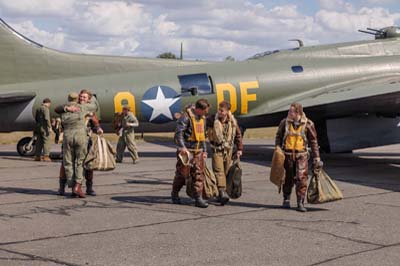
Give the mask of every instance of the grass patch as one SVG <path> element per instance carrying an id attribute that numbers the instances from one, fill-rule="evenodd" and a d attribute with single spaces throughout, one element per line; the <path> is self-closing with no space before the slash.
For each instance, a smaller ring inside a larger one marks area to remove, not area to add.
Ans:
<path id="1" fill-rule="evenodd" d="M 277 127 L 271 127 L 269 128 L 265 128 L 249 129 L 245 131 L 244 139 L 271 139 L 275 138 Z M 144 133 L 144 138 L 143 140 L 140 133 L 136 133 L 136 139 L 138 142 L 145 141 L 158 141 L 173 142 L 174 134 L 173 132 L 168 132 L 164 133 Z M 0 144 L 16 144 L 21 138 L 26 137 L 31 137 L 33 132 L 13 132 L 11 133 L 0 133 Z M 112 142 L 118 142 L 118 135 L 111 133 L 107 133 L 109 134 L 105 134 L 105 138 Z M 50 139 L 54 140 L 54 134 L 52 134 Z"/>

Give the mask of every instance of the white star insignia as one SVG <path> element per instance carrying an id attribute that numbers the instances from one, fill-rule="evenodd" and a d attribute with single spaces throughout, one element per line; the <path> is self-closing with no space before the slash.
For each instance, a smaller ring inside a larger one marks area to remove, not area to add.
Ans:
<path id="1" fill-rule="evenodd" d="M 172 115 L 170 108 L 175 102 L 179 100 L 179 98 L 165 98 L 165 96 L 160 86 L 159 85 L 157 92 L 156 98 L 155 99 L 147 100 L 142 100 L 143 104 L 144 103 L 153 109 L 153 111 L 149 121 L 151 122 L 152 121 L 158 117 L 158 116 L 163 115 L 171 120 L 173 120 Z"/>

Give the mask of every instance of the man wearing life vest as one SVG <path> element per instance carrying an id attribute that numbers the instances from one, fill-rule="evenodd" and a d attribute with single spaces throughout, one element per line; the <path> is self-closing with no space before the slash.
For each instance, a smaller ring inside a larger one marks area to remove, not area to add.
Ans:
<path id="1" fill-rule="evenodd" d="M 204 164 L 207 157 L 206 146 L 206 136 L 205 132 L 206 126 L 205 115 L 207 115 L 210 105 L 206 99 L 199 99 L 194 106 L 189 106 L 178 119 L 174 139 L 177 146 L 177 160 L 175 177 L 173 182 L 171 196 L 172 202 L 175 204 L 181 204 L 181 201 L 179 197 L 179 192 L 185 183 L 187 178 L 190 176 L 192 181 L 190 185 L 191 185 L 192 196 L 195 200 L 195 207 L 208 208 L 208 203 L 202 198 L 204 182 Z"/>
<path id="2" fill-rule="evenodd" d="M 319 149 L 316 130 L 313 122 L 307 118 L 300 103 L 292 103 L 289 110 L 287 118 L 283 119 L 280 124 L 276 136 L 275 145 L 281 147 L 285 153 L 285 158 L 284 167 L 286 171 L 286 175 L 285 182 L 283 186 L 283 208 L 290 208 L 290 197 L 293 186 L 296 185 L 297 206 L 297 210 L 301 212 L 305 212 L 308 210 L 303 206 L 307 188 L 308 168 L 309 153 L 306 147 L 310 147 L 314 167 L 319 167 L 322 163 L 320 159 Z"/>
<path id="3" fill-rule="evenodd" d="M 231 106 L 229 102 L 223 101 L 219 103 L 217 114 L 208 117 L 207 122 L 207 130 L 212 152 L 212 167 L 216 177 L 219 194 L 218 199 L 221 205 L 225 205 L 230 199 L 226 193 L 226 177 L 232 162 L 232 155 L 235 144 L 237 149 L 235 156 L 239 159 L 242 154 L 243 147 L 242 142 L 242 137 L 240 129 L 234 116 L 230 111 Z"/>

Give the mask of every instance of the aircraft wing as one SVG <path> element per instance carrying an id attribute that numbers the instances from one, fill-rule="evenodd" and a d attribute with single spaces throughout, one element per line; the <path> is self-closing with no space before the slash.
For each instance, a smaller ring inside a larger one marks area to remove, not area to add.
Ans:
<path id="1" fill-rule="evenodd" d="M 36 96 L 36 92 L 20 91 L 18 92 L 1 92 L 0 95 L 0 104 L 10 104 L 24 102 L 28 101 L 32 99 Z"/>
<path id="2" fill-rule="evenodd" d="M 355 80 L 348 82 L 338 83 L 306 92 L 292 95 L 292 96 L 279 99 L 269 102 L 268 113 L 275 113 L 287 111 L 289 106 L 293 102 L 298 102 L 302 104 L 304 108 L 317 111 L 323 111 L 327 117 L 330 115 L 335 116 L 335 112 L 343 115 L 354 114 L 357 110 L 360 112 L 399 112 L 398 107 L 400 103 L 400 75 L 392 75 L 383 77 L 374 77 L 366 79 Z M 342 110 L 333 110 L 339 106 Z"/>

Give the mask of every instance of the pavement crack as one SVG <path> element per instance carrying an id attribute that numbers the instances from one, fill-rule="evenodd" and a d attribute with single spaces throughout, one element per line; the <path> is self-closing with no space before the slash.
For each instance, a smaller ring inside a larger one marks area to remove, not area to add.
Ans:
<path id="1" fill-rule="evenodd" d="M 311 233 L 317 233 L 331 236 L 336 238 L 353 242 L 360 244 L 364 244 L 371 245 L 379 247 L 384 247 L 384 245 L 368 241 L 357 239 L 349 237 L 342 236 L 332 233 L 318 230 L 314 230 L 307 228 L 305 228 L 284 224 L 284 222 L 279 222 L 281 223 L 276 223 L 276 225 L 281 227 L 299 230 Z"/>
<path id="2" fill-rule="evenodd" d="M 349 197 L 345 196 L 342 200 L 342 201 L 345 200 L 355 199 L 367 197 L 374 196 L 386 195 L 388 194 L 399 193 L 395 191 L 390 191 L 388 192 L 382 192 L 376 193 L 366 194 L 355 196 L 351 196 Z"/>
<path id="3" fill-rule="evenodd" d="M 14 214 L 10 214 L 0 213 L 0 220 L 6 221 L 14 219 L 34 219 L 29 215 L 35 215 L 46 214 L 50 215 L 71 216 L 72 212 L 78 212 L 83 209 L 135 209 L 154 212 L 160 212 L 177 214 L 190 215 L 205 216 L 204 214 L 200 213 L 193 214 L 193 212 L 189 212 L 167 209 L 159 208 L 155 208 L 153 202 L 136 202 L 134 203 L 140 206 L 135 206 L 131 204 L 126 205 L 127 202 L 110 203 L 106 203 L 98 201 L 92 200 L 88 200 L 87 198 L 84 200 L 79 200 L 76 204 L 68 205 L 64 205 L 56 207 L 45 207 L 37 206 L 30 209 L 28 211 Z M 170 201 L 167 203 L 171 205 Z"/>
<path id="4" fill-rule="evenodd" d="M 8 249 L 0 248 L 0 250 L 5 252 L 8 253 L 21 256 L 26 257 L 26 259 L 14 258 L 8 258 L 8 260 L 13 261 L 35 261 L 48 262 L 52 262 L 59 265 L 72 266 L 80 266 L 82 265 L 67 262 L 56 259 L 49 258 L 40 256 L 34 255 L 27 253 L 20 252 Z"/>
<path id="5" fill-rule="evenodd" d="M 303 223 L 338 223 L 354 225 L 360 225 L 360 223 L 355 221 L 348 221 L 330 220 L 322 220 L 324 219 L 316 220 L 306 220 L 286 219 L 278 219 L 280 218 L 275 219 L 271 219 L 255 218 L 256 219 L 250 218 L 235 218 L 235 220 L 246 221 L 257 221 L 276 222 L 284 222 Z"/>
<path id="6" fill-rule="evenodd" d="M 204 215 L 191 218 L 187 218 L 169 221 L 165 221 L 146 224 L 135 225 L 116 228 L 111 228 L 107 229 L 76 233 L 65 235 L 55 236 L 51 236 L 33 239 L 27 240 L 14 241 L 6 242 L 0 242 L 0 246 L 4 246 L 35 242 L 49 240 L 59 239 L 63 239 L 72 237 L 90 235 L 102 233 L 121 231 L 126 230 L 138 228 L 142 228 L 155 226 L 167 224 L 171 224 L 189 221 L 196 221 L 204 219 L 215 218 L 234 215 L 250 213 L 262 211 L 266 209 L 258 209 L 256 210 L 250 210 L 239 212 L 231 213 L 216 215 L 208 216 Z"/>
<path id="7" fill-rule="evenodd" d="M 340 255 L 332 258 L 328 259 L 315 263 L 306 266 L 316 266 L 321 265 L 344 258 L 362 254 L 370 252 L 376 251 L 387 248 L 398 246 L 400 246 L 400 243 L 394 243 L 396 244 L 384 245 L 377 247 L 360 251 L 347 254 Z"/>
<path id="8" fill-rule="evenodd" d="M 364 203 L 368 205 L 380 206 L 387 207 L 396 208 L 400 208 L 400 206 L 398 205 L 389 204 L 381 203 L 370 203 L 366 202 L 368 203 Z"/>

